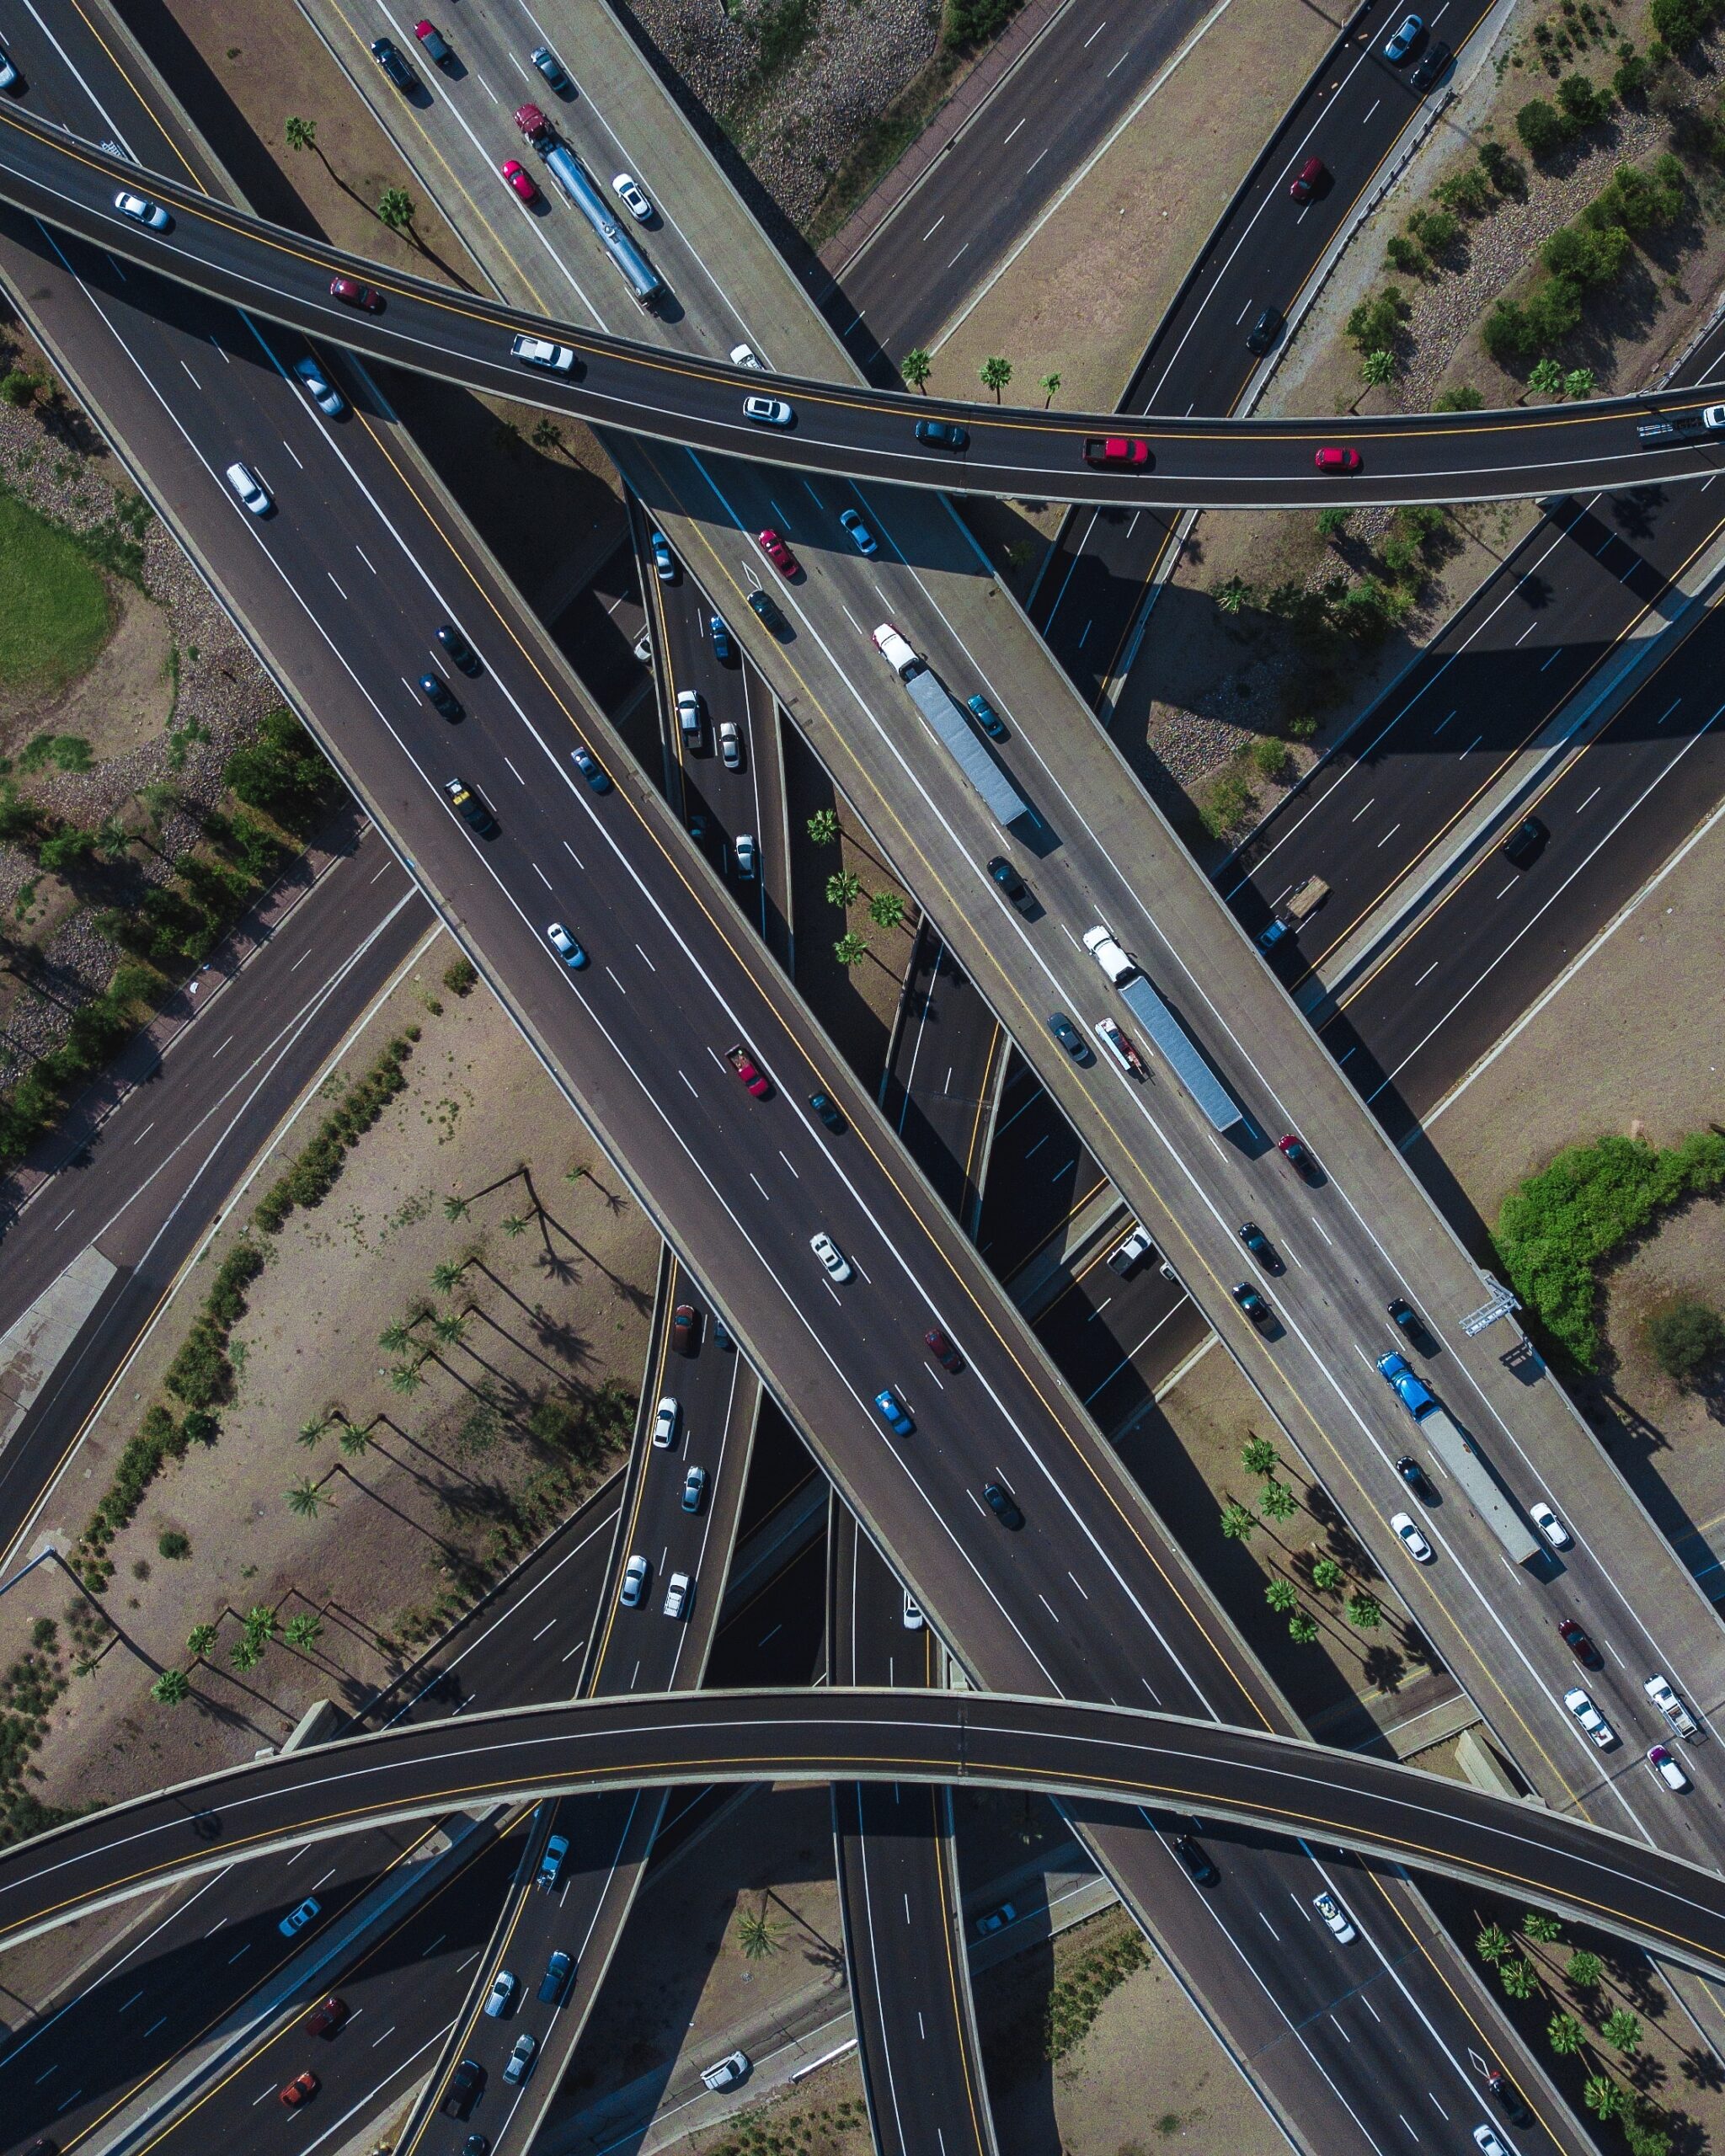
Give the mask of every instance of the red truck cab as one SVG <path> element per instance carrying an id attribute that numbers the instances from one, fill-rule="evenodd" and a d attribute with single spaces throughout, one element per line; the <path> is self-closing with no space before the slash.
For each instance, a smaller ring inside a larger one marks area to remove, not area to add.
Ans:
<path id="1" fill-rule="evenodd" d="M 1086 461 L 1093 465 L 1144 466 L 1150 462 L 1150 446 L 1145 439 L 1115 436 L 1088 439 L 1086 442 L 1084 454 Z"/>

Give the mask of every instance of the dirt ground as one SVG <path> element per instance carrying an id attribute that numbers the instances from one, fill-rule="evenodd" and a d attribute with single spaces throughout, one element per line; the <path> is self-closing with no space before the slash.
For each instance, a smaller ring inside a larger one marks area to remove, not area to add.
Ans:
<path id="1" fill-rule="evenodd" d="M 113 610 L 113 625 L 109 640 L 88 671 L 53 696 L 0 697 L 0 750 L 14 759 L 27 743 L 40 733 L 80 737 L 88 743 L 93 763 L 106 763 L 160 737 L 174 707 L 173 639 L 167 611 L 120 578 L 104 578 Z"/>
<path id="2" fill-rule="evenodd" d="M 343 1058 L 348 1077 L 369 1068 L 387 1039 L 413 1022 L 424 1028 L 405 1068 L 409 1084 L 349 1154 L 345 1171 L 320 1207 L 296 1211 L 275 1238 L 230 1347 L 238 1380 L 214 1444 L 168 1465 L 108 1553 L 116 1567 L 102 1600 L 117 1630 L 52 1711 L 33 1790 L 45 1803 L 108 1801 L 211 1769 L 285 1735 L 313 1698 L 355 1705 L 396 1672 L 460 1574 L 470 1582 L 562 1510 L 581 1475 L 525 1425 L 542 1400 L 582 1401 L 611 1378 L 633 1400 L 644 1355 L 658 1246 L 505 1015 L 483 986 L 458 1000 L 441 984 L 453 948 L 441 941 Z M 231 1221 L 164 1310 L 44 1524 L 63 1547 L 74 1539 L 151 1400 L 222 1254 L 238 1241 L 253 1203 L 315 1125 L 320 1102 L 291 1128 Z M 14 1593 L 0 1610 L 0 1662 L 19 1652 L 40 1619 L 68 1621 L 69 1586 L 51 1568 Z M 249 1675 L 228 1666 L 243 1613 L 255 1606 L 320 1620 L 321 1636 L 301 1647 L 275 1640 Z M 147 1697 L 152 1674 L 166 1666 L 191 1668 L 191 1700 L 169 1708 Z M 309 1481 L 320 1494 L 312 1517 L 296 1516 L 286 1492 Z M 217 1627 L 216 1644 L 194 1662 L 187 1636 L 200 1623 Z M 172 1532 L 189 1538 L 190 1552 L 171 1560 L 157 1545 Z M 459 1279 L 440 1290 L 431 1275 L 445 1261 L 461 1266 Z M 409 1326 L 409 1345 L 379 1342 L 393 1320 Z M 403 1390 L 388 1369 L 419 1364 L 418 1381 Z M 463 1321 L 456 1332 L 434 1333 L 432 1315 Z"/>
<path id="3" fill-rule="evenodd" d="M 1277 1477 L 1295 1496 L 1299 1508 L 1285 1524 L 1264 1518 L 1258 1508 L 1262 1481 L 1242 1466 L 1242 1447 L 1256 1433 L 1276 1438 L 1257 1397 L 1228 1356 L 1213 1351 L 1199 1358 L 1119 1445 L 1124 1460 L 1298 1713 L 1310 1717 L 1357 1697 L 1370 1701 L 1395 1694 L 1402 1711 L 1417 1705 L 1427 1673 L 1420 1636 L 1322 1492 L 1282 1442 Z M 1265 1588 L 1274 1579 L 1293 1583 L 1300 1605 L 1319 1621 L 1319 1637 L 1308 1644 L 1290 1637 L 1287 1618 L 1265 1602 Z M 1375 1630 L 1360 1629 L 1344 1614 L 1345 1600 L 1361 1586 L 1370 1589 L 1383 1604 L 1383 1623 Z M 1221 1508 L 1231 1502 L 1247 1505 L 1258 1522 L 1245 1541 L 1226 1540 L 1217 1524 Z M 1340 1590 L 1319 1591 L 1310 1582 L 1311 1563 L 1327 1555 L 1343 1564 L 1348 1580 Z M 1347 1732 L 1330 1729 L 1331 1742 L 1347 1742 Z"/>
<path id="4" fill-rule="evenodd" d="M 297 230 L 312 232 L 392 269 L 478 288 L 478 272 L 434 205 L 414 190 L 423 248 L 383 227 L 372 209 L 383 188 L 407 179 L 397 152 L 296 8 L 272 11 L 267 34 L 237 29 L 232 0 L 162 0 L 164 10 L 190 44 L 152 48 L 243 193 L 261 213 Z M 571 421 L 562 427 L 562 446 L 542 451 L 529 440 L 538 413 L 387 370 L 378 371 L 392 400 L 443 478 L 530 600 L 544 591 L 566 600 L 572 553 L 595 568 L 623 535 L 621 494 L 612 467 L 590 430 Z M 285 121 L 291 113 L 315 120 L 317 148 L 296 154 L 286 147 Z M 545 532 L 558 532 L 560 546 L 547 547 Z"/>
<path id="5" fill-rule="evenodd" d="M 1346 17 L 1329 3 L 1290 8 L 1275 0 L 1233 0 L 1224 13 L 964 319 L 938 341 L 930 387 L 936 394 L 976 394 L 977 368 L 990 354 L 1007 356 L 1015 370 L 1013 396 L 1036 401 L 1035 382 L 1053 371 L 1063 377 L 1058 403 L 1079 410 L 1113 409 L 1152 331 L 1244 171 Z"/>

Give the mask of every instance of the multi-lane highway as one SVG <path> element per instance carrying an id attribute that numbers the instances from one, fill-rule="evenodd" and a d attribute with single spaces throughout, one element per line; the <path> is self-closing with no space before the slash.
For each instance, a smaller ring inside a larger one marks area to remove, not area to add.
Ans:
<path id="1" fill-rule="evenodd" d="M 0 1941 L 13 1943 L 156 1887 L 382 1823 L 587 1789 L 783 1780 L 905 1780 L 1050 1792 L 1075 1801 L 1193 1809 L 1227 1825 L 1347 1843 L 1361 1854 L 1436 1871 L 1487 1892 L 1511 1892 L 1712 1976 L 1725 1975 L 1725 1876 L 1583 1821 L 1396 1763 L 1277 1736 L 1129 1708 L 965 1692 L 826 1690 L 694 1693 L 530 1707 L 398 1728 L 260 1759 L 131 1801 L 0 1851 Z"/>
<path id="2" fill-rule="evenodd" d="M 1150 418 L 1137 423 L 1142 462 L 1087 464 L 1083 445 L 1119 424 L 1110 418 L 964 405 L 782 376 L 774 387 L 793 407 L 789 422 L 750 424 L 743 399 L 761 393 L 760 374 L 687 355 L 628 345 L 588 328 L 558 323 L 394 273 L 267 224 L 158 173 L 147 182 L 174 221 L 157 232 L 118 211 L 115 194 L 141 183 L 123 159 L 50 132 L 19 107 L 0 108 L 0 195 L 31 216 L 133 263 L 142 262 L 220 301 L 377 360 L 638 435 L 794 469 L 938 490 L 1158 507 L 1317 507 L 1338 499 L 1370 503 L 1493 499 L 1712 476 L 1724 453 L 1699 430 L 1675 446 L 1649 447 L 1637 440 L 1637 423 L 1664 411 L 1692 421 L 1700 408 L 1693 398 L 1623 398 L 1532 411 L 1318 419 L 1229 420 Z M 547 333 L 575 357 L 565 371 L 521 364 L 510 356 L 513 337 Z M 1339 482 L 1314 469 L 1315 453 L 1340 436 L 1363 460 L 1361 469 Z M 364 281 L 384 297 L 377 312 L 343 304 L 329 290 L 338 275 Z M 918 441 L 916 427 L 943 419 L 966 431 L 960 453 Z M 259 472 L 268 493 L 275 467 Z"/>

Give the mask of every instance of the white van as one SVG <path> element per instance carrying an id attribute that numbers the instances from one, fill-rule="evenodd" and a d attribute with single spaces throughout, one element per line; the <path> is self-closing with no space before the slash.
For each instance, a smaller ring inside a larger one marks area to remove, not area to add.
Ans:
<path id="1" fill-rule="evenodd" d="M 1099 924 L 1085 932 L 1082 940 L 1085 947 L 1095 958 L 1112 984 L 1117 986 L 1136 974 L 1137 969 L 1130 956 L 1105 925 Z"/>

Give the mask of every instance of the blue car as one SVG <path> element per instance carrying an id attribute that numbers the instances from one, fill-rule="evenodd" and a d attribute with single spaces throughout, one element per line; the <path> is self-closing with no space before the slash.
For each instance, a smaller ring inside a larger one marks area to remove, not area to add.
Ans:
<path id="1" fill-rule="evenodd" d="M 970 696 L 967 700 L 968 707 L 984 732 L 992 739 L 1003 740 L 1008 738 L 1007 729 L 986 697 L 979 693 Z"/>
<path id="2" fill-rule="evenodd" d="M 596 793 L 603 794 L 611 791 L 611 781 L 585 744 L 577 744 L 570 752 L 571 759 L 580 773 Z"/>
<path id="3" fill-rule="evenodd" d="M 728 664 L 733 659 L 734 649 L 728 627 L 722 616 L 714 613 L 710 618 L 710 632 L 714 658 L 721 664 Z"/>
<path id="4" fill-rule="evenodd" d="M 676 565 L 667 540 L 661 531 L 654 531 L 649 534 L 649 547 L 659 580 L 669 584 L 676 579 Z"/>
<path id="5" fill-rule="evenodd" d="M 890 1389 L 883 1390 L 875 1396 L 874 1403 L 884 1421 L 899 1436 L 907 1436 L 912 1433 L 914 1424 Z"/>
<path id="6" fill-rule="evenodd" d="M 873 558 L 879 552 L 876 539 L 855 509 L 847 509 L 841 512 L 839 520 L 861 555 L 866 558 Z"/>
<path id="7" fill-rule="evenodd" d="M 1419 15 L 1410 13 L 1399 24 L 1385 45 L 1383 56 L 1393 64 L 1400 64 L 1423 40 L 1425 34 L 1423 23 Z"/>

